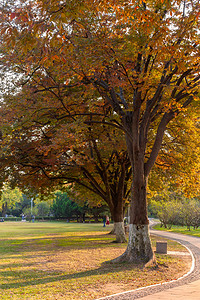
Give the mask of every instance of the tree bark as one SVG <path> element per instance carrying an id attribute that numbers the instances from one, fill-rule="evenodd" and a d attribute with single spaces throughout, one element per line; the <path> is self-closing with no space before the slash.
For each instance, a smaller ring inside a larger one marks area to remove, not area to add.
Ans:
<path id="1" fill-rule="evenodd" d="M 146 188 L 147 180 L 141 180 L 135 170 L 134 173 L 133 189 L 132 194 L 132 199 L 130 213 L 129 238 L 128 246 L 124 254 L 113 261 L 119 262 L 120 261 L 125 261 L 132 262 L 138 264 L 144 264 L 148 263 L 155 262 L 155 256 L 152 247 L 150 239 L 149 230 L 149 223 L 147 213 Z"/>
<path id="2" fill-rule="evenodd" d="M 118 262 L 125 261 L 134 263 L 139 264 L 144 264 L 151 263 L 155 262 L 155 259 L 151 244 L 150 238 L 149 235 L 149 228 L 148 224 L 144 225 L 129 224 L 129 240 L 127 248 L 125 252 L 119 257 L 113 260 L 113 262 Z"/>

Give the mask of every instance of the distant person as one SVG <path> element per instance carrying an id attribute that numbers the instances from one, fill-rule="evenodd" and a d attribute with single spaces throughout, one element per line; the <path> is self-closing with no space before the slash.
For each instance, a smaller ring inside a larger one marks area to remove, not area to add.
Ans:
<path id="1" fill-rule="evenodd" d="M 35 220 L 35 216 L 33 214 L 32 217 L 31 216 L 32 219 L 33 224 Z"/>
<path id="2" fill-rule="evenodd" d="M 23 213 L 22 216 L 22 222 L 26 222 L 26 217 Z"/>
<path id="3" fill-rule="evenodd" d="M 106 227 L 106 216 L 103 216 L 103 227 Z"/>
<path id="4" fill-rule="evenodd" d="M 106 225 L 109 225 L 110 224 L 108 215 L 106 218 Z"/>

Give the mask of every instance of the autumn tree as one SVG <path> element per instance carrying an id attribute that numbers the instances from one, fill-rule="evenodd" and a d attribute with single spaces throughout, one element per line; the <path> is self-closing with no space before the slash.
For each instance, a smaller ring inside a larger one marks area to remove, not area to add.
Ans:
<path id="1" fill-rule="evenodd" d="M 170 1 L 103 1 L 93 0 L 60 2 L 56 0 L 47 1 L 31 1 L 27 3 L 6 1 L 1 9 L 2 60 L 5 68 L 18 74 L 22 85 L 31 90 L 34 96 L 39 95 L 41 100 L 51 103 L 51 96 L 57 88 L 56 98 L 66 109 L 68 119 L 82 119 L 86 112 L 96 113 L 95 105 L 106 105 L 112 108 L 113 115 L 112 124 L 116 124 L 123 129 L 126 139 L 126 145 L 133 172 L 129 242 L 126 252 L 117 260 L 125 260 L 144 263 L 153 260 L 153 253 L 149 236 L 146 199 L 148 178 L 151 170 L 155 163 L 164 138 L 168 134 L 167 129 L 170 122 L 182 114 L 187 116 L 187 106 L 193 106 L 195 101 L 199 101 L 198 87 L 200 78 L 199 69 L 199 23 L 200 9 L 198 0 L 185 2 L 180 0 Z M 30 115 L 36 113 L 37 97 L 32 97 L 30 108 Z M 109 123 L 99 115 L 97 120 L 87 120 L 87 122 L 100 122 Z M 15 121 L 25 122 L 24 116 Z M 24 106 L 29 103 L 24 97 Z M 65 96 L 63 101 L 60 95 Z M 43 96 L 48 94 L 49 98 Z"/>
<path id="2" fill-rule="evenodd" d="M 89 125 L 88 129 L 79 124 L 73 124 L 72 132 L 69 127 L 69 123 L 62 122 L 62 127 L 55 119 L 51 125 L 52 117 L 46 118 L 49 122 L 46 129 L 40 118 L 41 124 L 38 124 L 38 112 L 36 125 L 34 116 L 27 130 L 27 124 L 20 126 L 20 133 L 23 127 L 23 140 L 17 128 L 9 135 L 9 143 L 5 141 L 8 148 L 8 154 L 1 158 L 1 162 L 7 164 L 13 162 L 9 169 L 9 178 L 19 185 L 32 188 L 38 186 L 38 189 L 45 188 L 48 186 L 66 185 L 66 183 L 73 183 L 73 193 L 75 198 L 79 200 L 83 199 L 82 203 L 87 202 L 91 207 L 105 204 L 108 206 L 114 222 L 114 230 L 117 242 L 125 242 L 126 240 L 124 229 L 124 216 L 125 210 L 130 200 L 131 178 L 132 174 L 130 162 L 127 153 L 124 149 L 125 145 L 119 134 L 119 129 L 102 126 L 97 127 Z M 40 129 L 40 133 L 37 137 L 36 132 Z M 19 105 L 20 99 L 17 100 Z"/>

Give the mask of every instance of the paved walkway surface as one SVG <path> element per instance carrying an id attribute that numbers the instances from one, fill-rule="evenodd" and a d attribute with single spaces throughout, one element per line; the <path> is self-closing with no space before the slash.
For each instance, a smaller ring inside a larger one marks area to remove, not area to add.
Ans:
<path id="1" fill-rule="evenodd" d="M 200 300 L 200 238 L 191 236 L 161 231 L 151 230 L 151 234 L 157 235 L 163 237 L 175 240 L 179 242 L 184 245 L 191 250 L 195 260 L 193 271 L 187 276 L 183 277 L 179 280 L 173 281 L 165 284 L 152 286 L 115 295 L 113 295 L 100 299 L 111 300 L 132 300 L 136 299 L 149 300 L 194 300 Z"/>
<path id="2" fill-rule="evenodd" d="M 140 298 L 138 299 L 147 300 L 172 300 L 176 299 L 187 300 L 199 300 L 200 298 L 200 280 L 199 280 L 192 282 L 185 285 L 173 288 L 160 292 Z"/>
<path id="3" fill-rule="evenodd" d="M 190 282 L 190 278 L 188 278 L 188 283 L 184 284 L 183 280 L 183 286 L 180 280 L 180 286 L 170 288 L 168 289 L 166 285 L 166 287 L 163 291 L 159 292 L 146 296 L 139 297 L 138 299 L 149 300 L 172 300 L 176 299 L 187 300 L 200 300 L 200 257 L 199 259 L 200 251 L 200 238 L 189 236 L 185 236 L 166 232 L 162 232 L 158 233 L 158 231 L 152 230 L 151 229 L 151 233 L 160 235 L 161 234 L 165 237 L 174 239 L 180 241 L 187 246 L 192 252 L 194 251 L 195 262 L 195 266 L 194 273 L 197 273 L 196 274 Z M 188 276 L 188 277 L 192 277 L 192 273 Z M 196 251 L 192 250 L 195 248 Z M 185 243 L 183 243 L 184 239 Z M 191 243 L 192 247 L 190 245 Z"/>

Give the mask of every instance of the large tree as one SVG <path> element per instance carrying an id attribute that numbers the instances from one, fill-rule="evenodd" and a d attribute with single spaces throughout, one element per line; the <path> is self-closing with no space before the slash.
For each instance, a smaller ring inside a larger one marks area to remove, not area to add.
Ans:
<path id="1" fill-rule="evenodd" d="M 113 118 L 112 123 L 121 127 L 125 133 L 127 149 L 133 172 L 132 195 L 129 242 L 127 249 L 120 259 L 138 262 L 149 262 L 154 258 L 149 236 L 148 225 L 146 195 L 148 177 L 158 155 L 169 122 L 181 114 L 187 115 L 187 107 L 195 101 L 199 101 L 198 88 L 200 75 L 199 70 L 199 18 L 200 14 L 199 1 L 183 1 L 179 0 L 171 1 L 117 1 L 109 0 L 62 1 L 50 0 L 48 1 L 33 1 L 23 4 L 19 0 L 16 5 L 11 1 L 6 1 L 1 11 L 2 56 L 5 68 L 19 73 L 23 79 L 22 85 L 29 85 L 29 89 L 38 94 L 42 99 L 44 94 L 52 95 L 57 88 L 57 99 L 67 109 L 69 118 L 82 118 L 86 107 L 92 112 L 96 112 L 96 105 L 109 105 L 113 111 Z M 99 120 L 88 120 L 88 122 L 101 122 L 109 124 L 99 116 Z M 30 111 L 32 115 L 35 111 L 34 96 Z M 51 84 L 44 79 L 51 78 Z M 61 96 L 65 95 L 65 100 L 61 101 Z M 27 103 L 24 97 L 24 106 Z"/>

